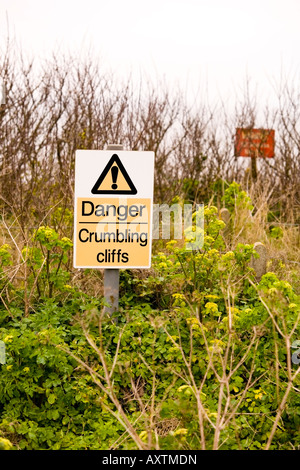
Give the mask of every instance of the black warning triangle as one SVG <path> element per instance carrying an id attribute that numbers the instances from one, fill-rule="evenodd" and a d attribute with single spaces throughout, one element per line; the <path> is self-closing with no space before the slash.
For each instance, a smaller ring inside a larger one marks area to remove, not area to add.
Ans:
<path id="1" fill-rule="evenodd" d="M 134 185 L 129 176 L 120 159 L 117 154 L 113 154 L 91 190 L 92 194 L 137 194 L 137 190 Z M 119 183 L 121 179 L 121 185 Z"/>

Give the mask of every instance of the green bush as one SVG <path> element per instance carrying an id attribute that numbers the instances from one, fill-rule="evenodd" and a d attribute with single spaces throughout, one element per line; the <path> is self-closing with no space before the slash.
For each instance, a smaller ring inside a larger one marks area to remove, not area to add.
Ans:
<path id="1" fill-rule="evenodd" d="M 299 338 L 300 300 L 290 283 L 269 272 L 257 284 L 250 262 L 256 254 L 252 245 L 240 244 L 226 253 L 222 233 L 225 224 L 218 219 L 216 207 L 205 207 L 204 243 L 203 248 L 193 251 L 174 240 L 168 242 L 163 252 L 154 255 L 151 272 L 141 278 L 138 273 L 125 271 L 121 274 L 120 310 L 113 316 L 105 315 L 103 298 L 93 298 L 72 285 L 71 274 L 67 267 L 71 244 L 69 239 L 60 238 L 53 229 L 42 227 L 36 233 L 32 245 L 24 250 L 29 270 L 26 286 L 16 285 L 6 277 L 11 291 L 2 294 L 0 338 L 6 344 L 6 363 L 0 366 L 0 442 L 10 441 L 15 449 L 295 449 L 300 448 L 299 366 L 291 361 L 291 343 Z M 8 248 L 0 249 L 3 269 L 12 263 Z M 3 270 L 2 283 L 7 274 Z"/>

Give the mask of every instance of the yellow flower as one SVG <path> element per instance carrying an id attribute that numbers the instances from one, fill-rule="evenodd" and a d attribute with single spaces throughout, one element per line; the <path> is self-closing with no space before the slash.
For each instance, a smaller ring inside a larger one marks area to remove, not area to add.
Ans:
<path id="1" fill-rule="evenodd" d="M 297 308 L 297 305 L 294 303 L 290 303 L 288 307 L 289 309 L 293 309 Z"/>
<path id="2" fill-rule="evenodd" d="M 218 299 L 219 297 L 219 296 L 212 294 L 207 294 L 203 296 L 207 299 Z"/>
<path id="3" fill-rule="evenodd" d="M 145 442 L 146 442 L 148 434 L 147 431 L 142 431 L 139 435 L 140 439 Z"/>
<path id="4" fill-rule="evenodd" d="M 267 394 L 260 388 L 259 389 L 253 390 L 254 394 L 255 394 L 255 398 L 256 400 L 259 399 L 261 400 L 263 396 L 263 395 Z"/>
<path id="5" fill-rule="evenodd" d="M 166 248 L 170 250 L 171 249 L 177 244 L 177 240 L 170 240 L 170 241 L 166 243 Z"/>
<path id="6" fill-rule="evenodd" d="M 210 341 L 210 343 L 213 345 L 209 347 L 209 350 L 212 352 L 221 353 L 223 352 L 223 348 L 225 345 L 226 344 L 222 341 L 218 339 L 215 339 Z"/>
<path id="7" fill-rule="evenodd" d="M 185 299 L 184 294 L 180 293 L 176 293 L 172 294 L 172 298 L 173 297 L 176 299 L 180 299 L 184 300 Z"/>
<path id="8" fill-rule="evenodd" d="M 72 240 L 71 242 L 70 238 L 66 237 L 64 237 L 60 240 L 63 242 L 67 242 L 66 243 L 72 244 Z"/>
<path id="9" fill-rule="evenodd" d="M 216 303 L 212 302 L 207 302 L 205 305 L 205 307 L 206 311 L 213 314 L 214 315 L 218 313 L 218 305 Z"/>
<path id="10" fill-rule="evenodd" d="M 174 335 L 171 335 L 166 338 L 166 342 L 173 341 L 171 340 L 176 341 L 178 338 L 178 336 Z"/>
<path id="11" fill-rule="evenodd" d="M 23 372 L 27 373 L 31 370 L 30 369 L 29 367 L 25 367 L 24 369 L 23 367 Z"/>
<path id="12" fill-rule="evenodd" d="M 188 432 L 189 431 L 185 428 L 180 428 L 170 433 L 171 435 L 176 436 L 185 436 Z"/>
<path id="13" fill-rule="evenodd" d="M 12 335 L 8 335 L 3 339 L 4 343 L 8 343 L 12 342 L 13 338 L 13 337 Z"/>
<path id="14" fill-rule="evenodd" d="M 6 250 L 9 249 L 11 249 L 11 246 L 8 244 L 4 244 L 0 247 Z"/>
<path id="15" fill-rule="evenodd" d="M 166 263 L 165 262 L 161 262 L 160 264 L 159 262 L 159 267 L 162 268 L 167 268 L 168 267 Z"/>
<path id="16" fill-rule="evenodd" d="M 13 445 L 9 440 L 4 438 L 0 438 L 0 450 L 10 450 L 13 446 Z"/>
<path id="17" fill-rule="evenodd" d="M 175 299 L 172 306 L 183 307 L 186 305 L 185 300 L 185 296 L 183 294 L 179 293 L 175 293 L 171 296 Z"/>

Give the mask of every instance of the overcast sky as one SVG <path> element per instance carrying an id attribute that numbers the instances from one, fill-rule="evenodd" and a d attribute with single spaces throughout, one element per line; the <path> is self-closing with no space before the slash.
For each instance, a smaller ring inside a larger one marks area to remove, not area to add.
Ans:
<path id="1" fill-rule="evenodd" d="M 125 77 L 131 72 L 135 75 L 141 74 L 155 79 L 162 77 L 171 82 L 177 82 L 190 95 L 200 90 L 212 95 L 219 94 L 226 96 L 244 82 L 246 75 L 268 95 L 275 82 L 279 82 L 282 71 L 289 76 L 299 73 L 300 57 L 300 0 L 106 0 L 0 0 L 0 40 L 2 44 L 6 40 L 8 23 L 10 37 L 17 40 L 24 52 L 38 58 L 46 57 L 54 51 L 60 50 L 83 56 L 87 49 L 91 49 L 96 56 L 102 58 L 104 66 L 113 70 L 120 78 Z"/>

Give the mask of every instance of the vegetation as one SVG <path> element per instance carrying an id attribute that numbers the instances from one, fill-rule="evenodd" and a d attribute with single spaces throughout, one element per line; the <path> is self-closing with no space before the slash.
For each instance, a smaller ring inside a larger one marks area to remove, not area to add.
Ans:
<path id="1" fill-rule="evenodd" d="M 205 111 L 195 114 L 179 98 L 150 88 L 136 96 L 128 86 L 119 91 L 89 63 L 83 66 L 68 62 L 47 64 L 41 74 L 34 73 L 33 64 L 11 59 L 13 50 L 5 53 L 1 69 L 8 88 L 8 104 L 0 114 L 1 183 L 0 298 L 0 339 L 6 346 L 6 360 L 0 367 L 0 449 L 163 449 L 251 449 L 300 450 L 300 366 L 292 357 L 298 350 L 300 335 L 299 203 L 297 144 L 297 96 L 282 89 L 279 111 L 275 116 L 279 131 L 277 141 L 280 158 L 275 170 L 266 166 L 260 169 L 258 181 L 252 181 L 248 171 L 236 173 L 236 161 L 231 165 L 228 135 L 224 130 L 219 140 L 213 116 Z M 131 149 L 155 150 L 157 157 L 155 191 L 157 202 L 205 202 L 204 246 L 198 251 L 185 250 L 188 240 L 154 240 L 152 269 L 120 271 L 120 310 L 111 316 L 105 313 L 101 270 L 74 270 L 72 266 L 73 189 L 74 153 L 77 148 L 103 148 L 105 144 L 118 140 Z M 252 268 L 256 241 L 264 242 L 269 254 L 267 272 L 259 280 Z M 218 212 L 225 205 L 231 213 L 230 222 L 226 227 Z M 248 100 L 234 123 L 240 125 L 247 114 Z M 285 112 L 288 99 L 294 99 L 293 113 Z"/>

